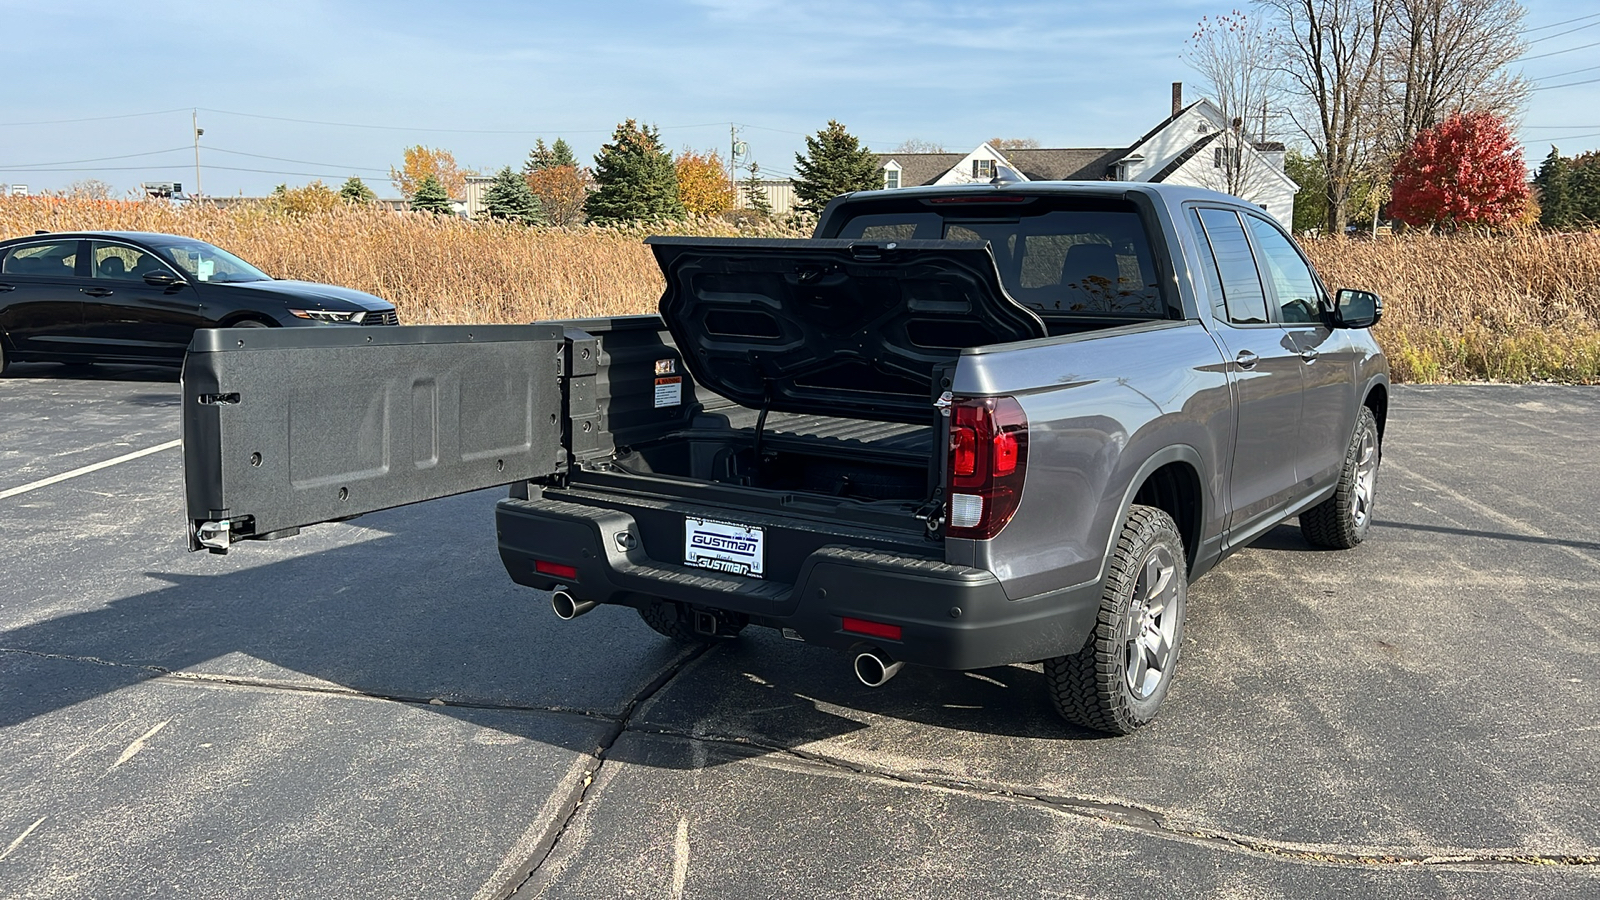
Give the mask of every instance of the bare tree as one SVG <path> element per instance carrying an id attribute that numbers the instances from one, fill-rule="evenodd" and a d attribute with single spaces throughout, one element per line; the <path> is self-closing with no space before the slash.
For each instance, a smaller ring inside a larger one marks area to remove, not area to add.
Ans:
<path id="1" fill-rule="evenodd" d="M 1037 138 L 992 138 L 987 142 L 995 149 L 1002 152 L 1007 150 L 1024 149 L 1038 149 L 1042 146 Z"/>
<path id="2" fill-rule="evenodd" d="M 912 137 L 904 141 L 890 152 L 903 154 L 922 153 L 943 153 L 947 151 L 939 142 Z"/>
<path id="3" fill-rule="evenodd" d="M 1393 0 L 1393 22 L 1384 39 L 1383 79 L 1384 148 L 1394 153 L 1410 145 L 1418 133 L 1457 112 L 1488 112 L 1510 121 L 1516 121 L 1528 96 L 1529 83 L 1509 66 L 1526 51 L 1527 44 L 1518 36 L 1527 11 L 1515 0 Z"/>
<path id="4" fill-rule="evenodd" d="M 1393 18 L 1393 0 L 1256 0 L 1258 5 L 1274 13 L 1279 34 L 1277 61 L 1287 89 L 1300 103 L 1290 106 L 1290 116 L 1321 159 L 1326 176 L 1327 230 L 1342 235 L 1351 186 L 1362 171 L 1373 143 L 1371 131 L 1376 117 L 1379 65 L 1384 49 L 1384 30 Z"/>
<path id="5" fill-rule="evenodd" d="M 1227 14 L 1203 17 L 1186 43 L 1182 57 L 1201 77 L 1200 89 L 1213 100 L 1223 116 L 1227 127 L 1211 144 L 1218 164 L 1212 168 L 1215 183 L 1207 186 L 1247 199 L 1261 188 L 1271 166 L 1259 154 L 1243 152 L 1247 143 L 1267 140 L 1267 109 L 1278 107 L 1282 94 L 1279 69 L 1271 62 L 1278 35 L 1259 17 L 1251 17 L 1238 10 Z"/>

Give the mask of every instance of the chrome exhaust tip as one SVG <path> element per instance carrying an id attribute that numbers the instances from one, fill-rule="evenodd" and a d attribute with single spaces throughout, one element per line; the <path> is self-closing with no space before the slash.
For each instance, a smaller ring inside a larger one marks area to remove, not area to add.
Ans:
<path id="1" fill-rule="evenodd" d="M 858 679 L 866 686 L 872 688 L 881 687 L 897 674 L 903 666 L 904 662 L 892 661 L 874 650 L 857 654 L 854 661 L 854 671 Z"/>
<path id="2" fill-rule="evenodd" d="M 551 595 L 551 606 L 556 616 L 565 621 L 569 621 L 593 609 L 599 604 L 595 601 L 589 600 L 580 600 L 575 597 L 564 588 L 557 588 Z"/>

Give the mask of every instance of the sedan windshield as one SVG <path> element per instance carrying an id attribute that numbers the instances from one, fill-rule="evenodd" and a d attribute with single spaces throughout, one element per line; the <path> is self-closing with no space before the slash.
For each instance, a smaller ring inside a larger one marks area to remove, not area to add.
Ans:
<path id="1" fill-rule="evenodd" d="M 205 282 L 229 283 L 271 280 L 269 276 L 250 264 L 219 248 L 197 240 L 187 239 L 147 241 L 159 254 L 195 280 Z"/>

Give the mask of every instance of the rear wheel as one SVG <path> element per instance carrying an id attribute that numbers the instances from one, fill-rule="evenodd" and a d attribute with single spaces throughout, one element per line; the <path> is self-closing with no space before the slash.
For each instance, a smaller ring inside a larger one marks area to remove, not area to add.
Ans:
<path id="1" fill-rule="evenodd" d="M 1362 407 L 1353 437 L 1347 450 L 1337 489 L 1331 497 L 1300 515 L 1300 528 L 1307 541 L 1318 546 L 1335 549 L 1351 549 L 1363 541 L 1371 521 L 1377 472 L 1381 459 L 1381 449 L 1375 416 L 1369 408 Z"/>
<path id="2" fill-rule="evenodd" d="M 691 609 L 682 604 L 668 600 L 656 600 L 639 610 L 641 617 L 654 631 L 681 643 L 698 644 L 736 637 L 748 624 L 748 616 L 721 610 L 709 611 Z"/>
<path id="3" fill-rule="evenodd" d="M 1134 505 L 1121 530 L 1102 590 L 1097 623 L 1088 643 L 1077 653 L 1045 660 L 1044 675 L 1057 712 L 1071 723 L 1113 734 L 1128 734 L 1153 721 L 1170 688 L 1180 653 L 1187 594 L 1187 565 L 1182 538 L 1171 516 L 1156 507 Z"/>
<path id="4" fill-rule="evenodd" d="M 0 375 L 4 374 L 8 368 L 10 363 L 8 358 L 6 356 L 3 342 L 0 342 Z"/>

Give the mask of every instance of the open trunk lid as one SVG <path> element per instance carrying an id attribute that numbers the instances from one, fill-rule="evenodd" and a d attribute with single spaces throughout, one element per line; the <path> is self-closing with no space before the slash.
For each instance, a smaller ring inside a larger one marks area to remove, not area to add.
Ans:
<path id="1" fill-rule="evenodd" d="M 964 348 L 1044 337 L 1047 332 L 1041 318 L 1005 293 L 992 253 L 985 242 L 907 240 L 888 242 L 824 239 L 793 240 L 649 237 L 667 284 L 659 309 L 690 371 L 700 384 L 745 406 L 782 411 L 924 424 L 928 421 L 936 371 L 953 364 Z"/>

